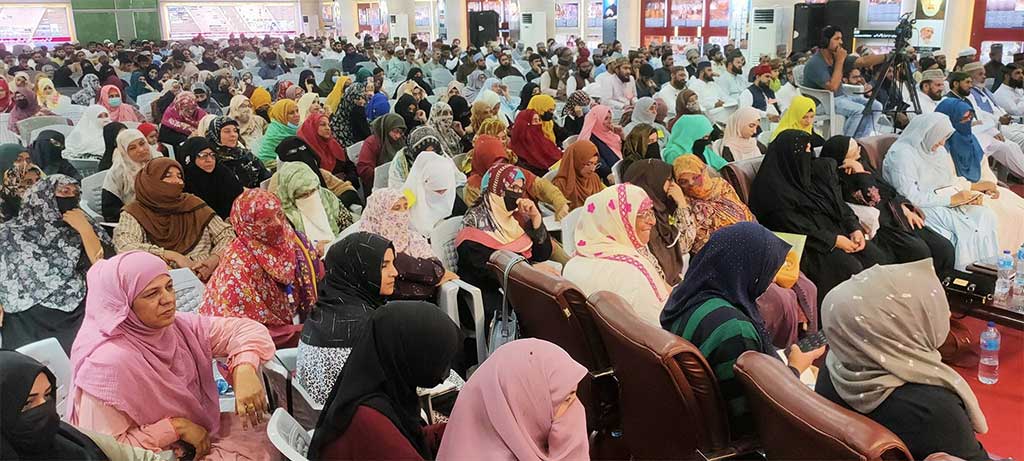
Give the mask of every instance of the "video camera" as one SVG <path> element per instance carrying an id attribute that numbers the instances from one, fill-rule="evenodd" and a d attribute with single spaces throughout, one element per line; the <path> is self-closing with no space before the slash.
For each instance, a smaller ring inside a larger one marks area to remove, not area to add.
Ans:
<path id="1" fill-rule="evenodd" d="M 900 53 L 909 45 L 909 42 L 913 35 L 914 27 L 916 23 L 916 19 L 910 19 L 912 13 L 906 13 L 901 16 L 900 21 L 894 31 L 896 36 L 895 41 L 895 52 Z"/>

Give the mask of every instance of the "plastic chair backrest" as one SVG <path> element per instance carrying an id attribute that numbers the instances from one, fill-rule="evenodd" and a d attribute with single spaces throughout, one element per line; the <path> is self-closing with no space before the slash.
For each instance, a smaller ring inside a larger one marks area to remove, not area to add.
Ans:
<path id="1" fill-rule="evenodd" d="M 63 417 L 66 410 L 66 403 L 72 372 L 70 359 L 65 352 L 56 338 L 51 337 L 19 347 L 17 351 L 38 361 L 47 367 L 56 378 L 57 387 L 56 392 L 57 400 L 56 405 L 58 414 Z"/>
<path id="2" fill-rule="evenodd" d="M 17 126 L 23 142 L 23 145 L 30 145 L 30 137 L 33 131 L 39 128 L 62 124 L 67 125 L 67 119 L 62 116 L 35 116 L 17 122 Z"/>
<path id="3" fill-rule="evenodd" d="M 576 243 L 574 238 L 576 223 L 580 220 L 582 207 L 578 207 L 567 214 L 561 221 L 562 235 L 562 246 L 567 255 L 572 256 L 575 252 Z"/>
<path id="4" fill-rule="evenodd" d="M 57 124 L 59 125 L 54 125 L 37 128 L 30 133 L 30 144 L 35 141 L 38 137 L 43 131 L 50 130 L 59 132 L 65 136 L 65 138 L 70 134 L 74 127 L 66 124 Z"/>
<path id="5" fill-rule="evenodd" d="M 376 167 L 374 171 L 374 177 L 373 188 L 374 190 L 384 188 L 388 186 L 389 172 L 391 162 L 387 162 Z"/>
<path id="6" fill-rule="evenodd" d="M 327 245 L 324 249 L 324 254 L 326 254 L 333 245 L 339 242 L 348 236 L 360 230 L 360 221 L 358 220 L 352 224 L 341 231 L 336 238 Z"/>
<path id="7" fill-rule="evenodd" d="M 456 236 L 463 227 L 463 219 L 460 215 L 445 220 L 439 223 L 432 231 L 430 237 L 431 248 L 434 254 L 438 256 L 445 268 L 453 272 L 457 272 L 458 257 L 455 242 Z"/>
<path id="8" fill-rule="evenodd" d="M 260 188 L 263 190 L 269 190 L 269 184 L 270 186 L 271 177 L 267 179 L 260 182 Z"/>
<path id="9" fill-rule="evenodd" d="M 194 312 L 199 306 L 202 301 L 205 290 L 205 286 L 191 270 L 187 268 L 171 269 L 169 273 L 171 276 L 174 287 L 176 298 L 176 310 L 182 312 Z"/>
<path id="10" fill-rule="evenodd" d="M 563 150 L 568 149 L 569 146 L 577 141 L 579 137 L 578 135 L 573 135 L 568 137 L 563 141 L 562 146 Z"/>
<path id="11" fill-rule="evenodd" d="M 141 124 L 140 122 L 134 121 L 124 121 L 126 122 L 121 122 L 129 129 L 137 129 Z"/>
<path id="12" fill-rule="evenodd" d="M 101 205 L 102 187 L 108 170 L 104 170 L 86 177 L 81 180 L 81 196 L 82 204 L 98 214 L 101 209 Z"/>
<path id="13" fill-rule="evenodd" d="M 522 88 L 527 84 L 526 80 L 522 77 L 513 75 L 509 75 L 501 79 L 502 83 L 507 86 L 508 86 L 510 94 L 517 95 L 521 92 Z"/>
<path id="14" fill-rule="evenodd" d="M 159 96 L 159 92 L 153 92 L 145 93 L 139 96 L 136 101 L 140 111 L 148 120 L 152 120 L 152 102 L 156 100 Z"/>
<path id="15" fill-rule="evenodd" d="M 446 88 L 454 78 L 454 76 L 449 70 L 442 68 L 434 69 L 431 73 L 430 78 L 433 83 L 435 89 Z"/>
<path id="16" fill-rule="evenodd" d="M 346 149 L 348 157 L 352 163 L 357 163 L 359 154 L 363 145 L 364 141 L 359 141 L 347 147 Z"/>
<path id="17" fill-rule="evenodd" d="M 70 164 L 84 177 L 87 177 L 97 172 L 99 161 L 99 159 L 88 158 L 86 159 L 67 159 Z"/>
<path id="18" fill-rule="evenodd" d="M 276 408 L 267 426 L 267 436 L 279 452 L 290 461 L 309 461 L 306 457 L 311 439 L 309 434 L 284 408 Z"/>
<path id="19" fill-rule="evenodd" d="M 619 159 L 612 167 L 612 174 L 614 182 L 617 184 L 621 183 L 622 177 L 622 170 L 621 172 L 623 161 Z"/>
<path id="20" fill-rule="evenodd" d="M 325 59 L 321 61 L 321 68 L 325 73 L 331 69 L 336 69 L 341 70 L 343 66 L 340 60 L 334 59 Z"/>

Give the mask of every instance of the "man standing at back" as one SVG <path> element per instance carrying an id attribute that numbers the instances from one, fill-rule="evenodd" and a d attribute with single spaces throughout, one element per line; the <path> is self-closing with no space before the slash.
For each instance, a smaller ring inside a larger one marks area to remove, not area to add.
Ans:
<path id="1" fill-rule="evenodd" d="M 843 115 L 846 119 L 843 129 L 844 135 L 858 138 L 868 136 L 873 129 L 883 107 L 875 100 L 872 109 L 877 112 L 872 113 L 870 122 L 861 125 L 865 105 L 856 101 L 842 91 L 842 80 L 845 68 L 869 68 L 885 62 L 886 55 L 870 55 L 857 58 L 850 56 L 843 46 L 843 34 L 837 27 L 829 25 L 823 28 L 819 51 L 808 60 L 804 68 L 804 80 L 802 84 L 808 88 L 832 91 L 834 96 L 835 108 L 839 115 Z"/>

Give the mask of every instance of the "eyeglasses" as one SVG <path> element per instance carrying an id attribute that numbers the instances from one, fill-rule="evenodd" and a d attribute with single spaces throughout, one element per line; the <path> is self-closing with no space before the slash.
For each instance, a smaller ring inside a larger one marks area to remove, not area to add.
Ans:
<path id="1" fill-rule="evenodd" d="M 202 152 L 196 155 L 197 159 L 206 159 L 215 158 L 215 154 L 211 152 Z"/>
<path id="2" fill-rule="evenodd" d="M 655 221 L 655 215 L 653 209 L 649 209 L 638 213 L 637 218 L 640 221 Z"/>

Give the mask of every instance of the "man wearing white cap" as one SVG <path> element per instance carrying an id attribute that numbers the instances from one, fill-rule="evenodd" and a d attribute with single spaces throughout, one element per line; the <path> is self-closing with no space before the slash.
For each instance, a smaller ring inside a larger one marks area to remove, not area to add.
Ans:
<path id="1" fill-rule="evenodd" d="M 968 47 L 958 53 L 956 62 L 954 66 L 954 71 L 961 71 L 964 65 L 965 65 L 976 60 L 977 50 L 972 47 Z"/>
<path id="2" fill-rule="evenodd" d="M 940 49 L 933 52 L 932 56 L 935 60 L 944 74 L 948 73 L 947 62 L 947 54 L 944 49 Z"/>
<path id="3" fill-rule="evenodd" d="M 995 103 L 993 94 L 983 85 L 986 77 L 984 67 L 978 62 L 970 62 L 964 66 L 963 70 L 971 77 L 972 84 L 969 95 L 965 99 L 972 104 L 980 125 L 975 125 L 972 129 L 986 153 L 990 153 L 994 159 L 1006 166 L 1018 177 L 1024 177 L 1024 125 L 1019 124 L 1011 124 L 1011 117 L 1000 107 Z"/>
<path id="4" fill-rule="evenodd" d="M 939 103 L 942 99 L 945 91 L 945 75 L 941 70 L 935 69 L 923 71 L 918 86 L 917 95 L 921 108 L 921 114 L 926 114 L 933 113 Z M 911 118 L 915 117 L 917 114 L 909 111 L 907 115 Z M 909 101 L 909 98 L 905 96 L 904 101 Z"/>

